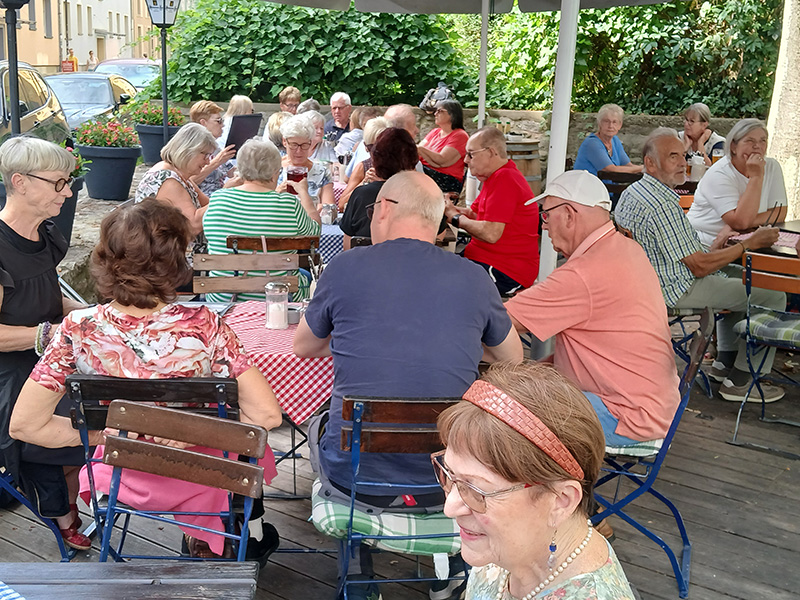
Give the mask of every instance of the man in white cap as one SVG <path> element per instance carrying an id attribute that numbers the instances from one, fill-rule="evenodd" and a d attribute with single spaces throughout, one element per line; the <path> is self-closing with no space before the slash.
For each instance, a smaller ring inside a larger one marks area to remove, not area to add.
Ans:
<path id="1" fill-rule="evenodd" d="M 540 217 L 556 249 L 569 259 L 541 283 L 519 293 L 504 305 L 519 332 L 529 331 L 542 342 L 555 335 L 554 366 L 577 383 L 594 407 L 605 433 L 607 447 L 621 448 L 642 442 L 663 439 L 679 404 L 678 379 L 665 308 L 657 275 L 639 244 L 616 231 L 609 214 L 611 203 L 605 186 L 597 177 L 586 171 L 575 170 L 564 173 L 551 182 L 545 193 L 532 200 L 541 202 Z"/>

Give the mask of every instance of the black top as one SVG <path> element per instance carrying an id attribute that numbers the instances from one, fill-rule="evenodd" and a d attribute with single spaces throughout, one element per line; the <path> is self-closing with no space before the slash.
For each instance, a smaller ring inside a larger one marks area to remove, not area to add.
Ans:
<path id="1" fill-rule="evenodd" d="M 366 214 L 366 207 L 375 202 L 380 191 L 385 181 L 374 181 L 368 184 L 357 187 L 352 193 L 340 223 L 340 227 L 343 233 L 352 237 L 360 236 L 367 237 L 371 237 L 370 222 Z"/>

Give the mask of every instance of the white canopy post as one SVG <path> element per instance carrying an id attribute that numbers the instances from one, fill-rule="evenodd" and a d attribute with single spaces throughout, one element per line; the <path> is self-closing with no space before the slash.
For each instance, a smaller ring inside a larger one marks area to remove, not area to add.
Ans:
<path id="1" fill-rule="evenodd" d="M 480 60 L 479 91 L 478 129 L 482 128 L 485 124 L 486 102 L 487 68 L 488 36 L 489 0 L 482 0 L 481 9 L 481 37 Z"/>
<path id="2" fill-rule="evenodd" d="M 565 171 L 565 166 L 574 70 L 578 20 L 581 0 L 562 0 L 561 9 L 554 93 L 550 132 L 550 141 L 547 162 L 547 184 Z M 556 267 L 556 253 L 553 248 L 547 232 L 543 232 L 540 257 L 539 281 L 543 281 Z"/>

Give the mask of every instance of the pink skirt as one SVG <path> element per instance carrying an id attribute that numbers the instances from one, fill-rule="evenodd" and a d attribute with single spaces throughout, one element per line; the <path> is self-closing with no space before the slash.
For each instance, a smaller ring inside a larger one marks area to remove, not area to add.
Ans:
<path id="1" fill-rule="evenodd" d="M 125 468 L 122 474 L 118 497 L 119 501 L 141 510 L 220 512 L 228 511 L 228 493 L 222 490 L 187 482 L 141 472 Z M 223 555 L 225 537 L 200 530 L 181 526 L 184 533 L 206 542 L 214 554 Z M 179 515 L 174 518 L 179 524 L 184 523 L 201 526 L 218 531 L 224 531 L 222 520 L 217 516 L 191 515 Z M 100 463 L 95 463 L 92 468 L 97 491 L 108 494 L 113 467 Z M 264 469 L 264 483 L 270 483 L 277 473 L 271 448 L 267 446 L 265 457 L 258 462 Z M 91 503 L 87 471 L 85 465 L 80 472 L 80 494 L 87 506 Z M 193 450 L 214 456 L 223 456 L 221 451 L 196 446 Z M 102 459 L 104 446 L 98 446 L 93 457 Z"/>

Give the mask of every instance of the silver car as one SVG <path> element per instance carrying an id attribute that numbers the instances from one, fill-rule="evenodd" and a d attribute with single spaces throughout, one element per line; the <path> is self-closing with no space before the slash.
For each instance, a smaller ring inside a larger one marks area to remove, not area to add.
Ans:
<path id="1" fill-rule="evenodd" d="M 49 76 L 45 78 L 48 84 L 53 89 L 61 104 L 71 129 L 75 129 L 83 123 L 100 115 L 107 115 L 117 112 L 121 106 L 131 100 L 137 94 L 137 89 L 124 78 L 118 75 L 101 73 L 81 72 L 77 73 L 66 73 Z"/>

